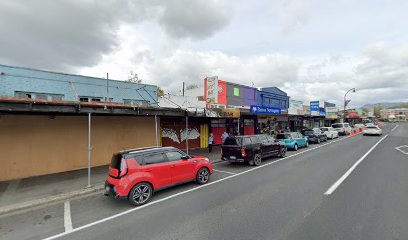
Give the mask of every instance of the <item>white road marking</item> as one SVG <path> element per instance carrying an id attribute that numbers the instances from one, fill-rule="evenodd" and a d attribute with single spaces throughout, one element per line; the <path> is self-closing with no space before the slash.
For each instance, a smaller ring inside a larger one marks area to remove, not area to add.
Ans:
<path id="1" fill-rule="evenodd" d="M 70 203 L 69 201 L 65 201 L 64 204 L 64 223 L 65 233 L 70 232 L 73 230 L 72 222 L 71 217 Z"/>
<path id="2" fill-rule="evenodd" d="M 235 173 L 221 170 L 213 169 L 213 171 L 215 171 L 229 174 L 233 175 L 237 173 Z"/>
<path id="3" fill-rule="evenodd" d="M 350 169 L 333 184 L 324 194 L 327 195 L 331 195 L 340 185 L 351 173 L 358 165 L 359 164 L 375 149 L 388 135 L 386 135 L 383 137 L 360 158 Z"/>
<path id="4" fill-rule="evenodd" d="M 391 131 L 392 132 L 400 125 L 396 125 Z"/>
<path id="5" fill-rule="evenodd" d="M 68 235 L 72 233 L 80 231 L 91 227 L 111 220 L 148 207 L 152 205 L 157 204 L 164 201 L 175 198 L 182 195 L 198 190 L 202 188 L 205 188 L 210 186 L 224 181 L 256 170 L 267 166 L 272 165 L 285 160 L 305 153 L 325 146 L 330 144 L 350 138 L 350 136 L 345 137 L 337 139 L 338 140 L 331 141 L 327 143 L 319 145 L 318 147 L 308 149 L 283 158 L 279 159 L 275 161 L 264 164 L 260 166 L 254 167 L 245 171 L 231 175 L 221 179 L 212 182 L 206 183 L 208 184 L 198 186 L 194 188 L 177 193 L 161 199 L 156 200 L 136 208 L 133 208 L 117 214 L 99 220 L 79 227 L 72 230 L 68 232 L 64 232 L 44 239 L 45 240 L 51 240 Z"/>
<path id="6" fill-rule="evenodd" d="M 407 151 L 408 151 L 408 145 L 404 145 L 400 146 L 395 148 L 395 149 L 406 155 L 408 155 L 408 152 L 404 151 L 405 150 L 400 149 L 403 148 L 407 148 Z"/>

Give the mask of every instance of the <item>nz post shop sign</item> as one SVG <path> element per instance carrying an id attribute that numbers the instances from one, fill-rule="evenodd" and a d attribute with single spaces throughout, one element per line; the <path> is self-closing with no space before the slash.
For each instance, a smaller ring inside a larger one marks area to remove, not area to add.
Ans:
<path id="1" fill-rule="evenodd" d="M 310 104 L 310 114 L 313 116 L 319 116 L 320 114 L 320 112 L 319 101 L 311 101 Z"/>
<path id="2" fill-rule="evenodd" d="M 269 107 L 261 106 L 251 105 L 250 107 L 250 111 L 251 113 L 260 114 L 273 114 L 277 115 L 281 114 L 281 109 L 279 108 Z"/>

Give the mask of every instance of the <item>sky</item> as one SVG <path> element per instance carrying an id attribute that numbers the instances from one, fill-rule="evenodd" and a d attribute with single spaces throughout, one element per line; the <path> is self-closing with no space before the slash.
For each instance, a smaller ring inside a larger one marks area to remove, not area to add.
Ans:
<path id="1" fill-rule="evenodd" d="M 131 71 L 137 73 L 144 83 L 156 84 L 169 93 L 177 93 L 182 87 L 182 83 L 202 85 L 205 76 L 217 76 L 223 80 L 258 87 L 276 86 L 287 92 L 292 99 L 305 101 L 322 100 L 333 102 L 341 106 L 347 89 L 356 88 L 356 92 L 348 95 L 351 100 L 350 106 L 360 106 L 367 103 L 408 101 L 408 13 L 408 1 L 402 0 L 341 0 L 335 1 L 319 0 L 234 0 L 219 1 L 214 0 L 44 0 L 38 1 L 0 0 L 0 63 L 4 64 L 105 78 L 107 71 L 111 79 L 126 80 Z"/>

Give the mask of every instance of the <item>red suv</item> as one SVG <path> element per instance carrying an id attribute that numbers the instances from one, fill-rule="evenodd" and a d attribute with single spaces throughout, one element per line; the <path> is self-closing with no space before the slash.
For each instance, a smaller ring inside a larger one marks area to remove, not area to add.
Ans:
<path id="1" fill-rule="evenodd" d="M 172 186 L 192 181 L 196 181 L 199 184 L 204 184 L 208 182 L 213 170 L 208 158 L 200 156 L 189 156 L 177 148 L 171 147 L 153 147 L 149 148 L 145 148 L 122 151 L 113 155 L 109 171 L 109 175 L 105 183 L 105 196 L 114 196 L 117 198 L 127 199 L 133 204 L 137 206 L 147 203 L 151 199 L 153 192 Z"/>

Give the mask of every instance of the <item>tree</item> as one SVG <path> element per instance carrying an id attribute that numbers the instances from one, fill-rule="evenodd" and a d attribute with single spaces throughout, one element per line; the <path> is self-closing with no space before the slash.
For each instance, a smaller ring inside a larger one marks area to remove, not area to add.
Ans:
<path id="1" fill-rule="evenodd" d="M 129 73 L 128 80 L 126 81 L 133 83 L 141 83 L 142 81 L 143 80 L 139 78 L 137 73 L 136 73 L 132 71 L 130 71 L 130 75 Z"/>
<path id="2" fill-rule="evenodd" d="M 160 97 L 164 96 L 165 94 L 164 90 L 159 87 L 157 89 L 157 96 Z"/>

